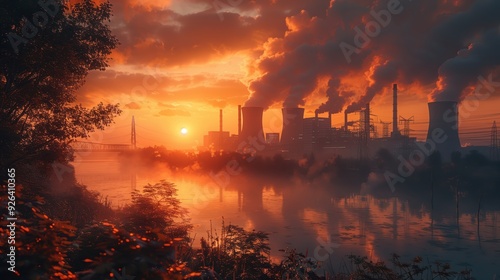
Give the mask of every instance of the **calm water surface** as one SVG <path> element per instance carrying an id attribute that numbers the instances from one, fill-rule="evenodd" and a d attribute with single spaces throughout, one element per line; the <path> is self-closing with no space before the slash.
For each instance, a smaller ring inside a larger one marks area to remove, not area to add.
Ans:
<path id="1" fill-rule="evenodd" d="M 254 229 L 269 232 L 273 258 L 279 259 L 281 255 L 278 249 L 295 248 L 311 257 L 328 255 L 328 248 L 332 254 L 324 263 L 324 267 L 337 271 L 344 266 L 347 253 L 367 256 L 373 260 L 389 260 L 392 253 L 396 253 L 409 260 L 416 256 L 422 256 L 425 262 L 450 262 L 454 271 L 472 267 L 474 276 L 478 279 L 493 279 L 500 274 L 500 210 L 485 210 L 481 212 L 479 230 L 475 213 L 460 213 L 457 227 L 456 210 L 448 205 L 435 204 L 433 214 L 428 207 L 411 199 L 395 196 L 382 198 L 359 194 L 360 186 L 349 186 L 351 190 L 358 190 L 357 194 L 341 192 L 334 186 L 296 182 L 283 182 L 268 180 L 250 180 L 241 176 L 232 177 L 226 186 L 220 188 L 208 174 L 194 178 L 187 176 L 175 176 L 166 170 L 159 168 L 138 171 L 135 176 L 121 169 L 114 153 L 94 153 L 89 155 L 77 157 L 74 163 L 77 179 L 91 189 L 99 192 L 117 206 L 130 202 L 130 192 L 135 188 L 139 190 L 147 183 L 155 183 L 162 179 L 175 183 L 178 189 L 178 197 L 190 212 L 191 221 L 195 227 L 192 233 L 198 239 L 206 236 L 211 224 L 219 232 L 223 216 L 226 224 L 236 224 L 248 230 Z"/>

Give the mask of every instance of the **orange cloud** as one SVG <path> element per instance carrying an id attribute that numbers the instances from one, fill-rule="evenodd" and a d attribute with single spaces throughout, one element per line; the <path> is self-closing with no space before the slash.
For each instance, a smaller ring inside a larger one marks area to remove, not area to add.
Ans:
<path id="1" fill-rule="evenodd" d="M 187 111 L 178 109 L 164 109 L 166 110 L 161 110 L 158 114 L 162 116 L 183 116 L 188 117 L 192 115 Z"/>
<path id="2" fill-rule="evenodd" d="M 138 103 L 134 102 L 132 102 L 125 105 L 125 107 L 129 109 L 136 110 L 140 109 L 141 107 Z"/>

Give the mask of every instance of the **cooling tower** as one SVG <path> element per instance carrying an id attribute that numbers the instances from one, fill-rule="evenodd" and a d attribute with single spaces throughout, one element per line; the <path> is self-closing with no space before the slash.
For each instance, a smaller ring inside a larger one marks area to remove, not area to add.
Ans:
<path id="1" fill-rule="evenodd" d="M 240 137 L 240 141 L 248 141 L 250 138 L 255 137 L 258 139 L 262 139 L 264 137 L 263 130 L 263 107 L 242 107 L 241 110 L 242 111 L 243 123 L 241 132 Z"/>
<path id="2" fill-rule="evenodd" d="M 429 127 L 427 137 L 427 143 L 434 143 L 427 146 L 432 147 L 435 143 L 435 149 L 440 152 L 443 160 L 448 161 L 452 152 L 460 151 L 461 147 L 458 132 L 458 111 L 457 102 L 449 101 L 442 101 L 438 102 L 433 102 L 428 104 L 429 108 Z"/>
<path id="3" fill-rule="evenodd" d="M 292 149 L 296 151 L 302 149 L 303 125 L 304 108 L 282 108 L 283 120 L 283 125 L 281 143 L 285 149 L 292 150 Z"/>
<path id="4" fill-rule="evenodd" d="M 238 105 L 238 135 L 241 135 L 242 124 L 241 107 L 242 109 L 241 105 Z"/>

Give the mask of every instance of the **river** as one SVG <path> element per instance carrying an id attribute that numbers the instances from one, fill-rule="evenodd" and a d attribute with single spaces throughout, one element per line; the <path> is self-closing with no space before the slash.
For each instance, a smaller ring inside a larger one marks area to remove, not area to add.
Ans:
<path id="1" fill-rule="evenodd" d="M 294 248 L 321 262 L 326 270 L 342 271 L 348 261 L 345 255 L 352 254 L 363 255 L 374 261 L 380 260 L 389 261 L 393 252 L 408 261 L 417 256 L 422 256 L 425 264 L 437 261 L 450 263 L 453 270 L 472 269 L 472 275 L 478 279 L 495 279 L 500 273 L 500 211 L 492 205 L 486 205 L 479 216 L 480 223 L 478 228 L 476 215 L 469 210 L 459 214 L 458 225 L 456 211 L 447 204 L 436 203 L 433 212 L 422 200 L 399 196 L 397 192 L 387 197 L 376 197 L 365 192 L 361 186 L 334 186 L 295 180 L 284 182 L 278 180 L 254 179 L 232 176 L 222 188 L 216 184 L 209 174 L 201 176 L 176 175 L 163 168 L 142 169 L 132 174 L 121 169 L 115 153 L 100 152 L 77 157 L 74 163 L 77 180 L 110 200 L 115 207 L 131 202 L 131 190 L 138 189 L 148 183 L 154 184 L 162 179 L 175 183 L 178 190 L 178 198 L 189 211 L 194 228 L 191 235 L 197 239 L 195 245 L 199 244 L 199 238 L 206 235 L 211 226 L 219 232 L 223 217 L 226 225 L 233 224 L 241 226 L 248 230 L 257 230 L 269 233 L 272 258 L 278 260 L 282 254 L 279 249 Z"/>

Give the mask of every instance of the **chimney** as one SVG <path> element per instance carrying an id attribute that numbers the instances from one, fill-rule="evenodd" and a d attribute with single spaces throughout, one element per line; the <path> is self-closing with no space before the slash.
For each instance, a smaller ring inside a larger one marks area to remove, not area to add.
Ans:
<path id="1" fill-rule="evenodd" d="M 393 125 L 392 136 L 396 136 L 400 134 L 399 132 L 398 125 L 398 106 L 397 101 L 398 89 L 397 84 L 393 84 L 393 122 L 392 120 Z"/>
<path id="2" fill-rule="evenodd" d="M 220 130 L 221 134 L 223 130 L 223 111 L 224 110 L 220 109 Z"/>
<path id="3" fill-rule="evenodd" d="M 241 109 L 243 120 L 243 124 L 241 132 L 239 136 L 240 141 L 245 141 L 248 143 L 249 139 L 254 137 L 262 141 L 264 137 L 263 130 L 263 107 L 242 107 Z"/>
<path id="4" fill-rule="evenodd" d="M 304 108 L 282 108 L 283 120 L 283 128 L 282 132 L 281 143 L 285 149 L 292 150 L 296 153 L 302 149 L 303 124 Z"/>
<path id="5" fill-rule="evenodd" d="M 220 121 L 219 138 L 219 149 L 222 149 L 223 147 L 223 111 L 224 110 L 220 109 Z"/>
<path id="6" fill-rule="evenodd" d="M 348 112 L 346 109 L 344 112 L 344 129 L 347 133 L 348 129 Z"/>
<path id="7" fill-rule="evenodd" d="M 318 126 L 319 110 L 317 109 L 316 108 L 315 113 L 314 126 L 313 133 L 316 133 L 317 129 L 318 131 Z"/>
<path id="8" fill-rule="evenodd" d="M 330 112 L 328 112 L 328 125 L 330 129 L 331 127 L 332 113 Z"/>
<path id="9" fill-rule="evenodd" d="M 241 135 L 242 117 L 242 110 L 241 112 L 242 108 L 241 105 L 238 105 L 238 135 Z"/>
<path id="10" fill-rule="evenodd" d="M 441 156 L 444 161 L 449 161 L 451 158 L 451 152 L 461 151 L 461 148 L 458 131 L 458 111 L 457 102 L 451 101 L 443 101 L 439 102 L 432 102 L 428 104 L 429 108 L 429 127 L 427 137 L 427 142 L 435 144 L 428 144 L 432 147 L 435 145 L 435 150 L 440 152 Z"/>
<path id="11" fill-rule="evenodd" d="M 370 139 L 370 105 L 371 104 L 367 103 L 365 109 L 365 135 L 366 139 Z"/>

